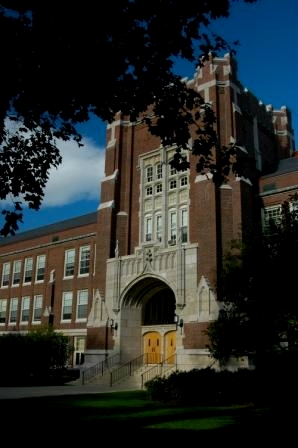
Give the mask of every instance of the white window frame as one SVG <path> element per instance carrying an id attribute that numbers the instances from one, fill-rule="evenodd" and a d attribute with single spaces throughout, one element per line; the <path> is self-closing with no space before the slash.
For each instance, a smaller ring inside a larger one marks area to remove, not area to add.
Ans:
<path id="1" fill-rule="evenodd" d="M 29 323 L 30 313 L 30 296 L 23 296 L 22 299 L 21 311 L 20 322 L 22 324 L 27 324 Z"/>
<path id="2" fill-rule="evenodd" d="M 11 298 L 10 301 L 9 318 L 9 324 L 16 324 L 17 322 L 17 315 L 18 311 L 19 299 L 17 298 Z"/>
<path id="3" fill-rule="evenodd" d="M 33 258 L 31 257 L 27 257 L 29 258 L 25 258 L 24 264 L 23 283 L 24 284 L 29 284 L 32 282 L 33 274 Z"/>
<path id="4" fill-rule="evenodd" d="M 79 259 L 79 271 L 78 275 L 81 277 L 82 276 L 88 276 L 90 272 L 91 258 L 91 249 L 90 245 L 80 246 Z"/>
<path id="5" fill-rule="evenodd" d="M 6 320 L 7 306 L 8 300 L 6 299 L 0 299 L 0 326 L 4 326 L 6 324 Z"/>
<path id="6" fill-rule="evenodd" d="M 41 322 L 42 317 L 43 303 L 43 296 L 42 294 L 38 294 L 34 296 L 33 305 L 32 322 L 33 324 L 37 324 Z"/>
<path id="7" fill-rule="evenodd" d="M 62 297 L 62 312 L 61 321 L 64 322 L 70 322 L 72 319 L 72 312 L 73 296 L 73 292 L 71 291 L 64 291 Z"/>
<path id="8" fill-rule="evenodd" d="M 82 290 L 78 290 L 77 293 L 77 304 L 76 317 L 76 321 L 86 321 L 88 316 L 87 314 L 88 312 L 88 289 L 84 289 Z"/>
<path id="9" fill-rule="evenodd" d="M 46 259 L 46 255 L 38 255 L 36 261 L 35 280 L 36 283 L 40 283 L 44 281 L 45 277 Z M 42 278 L 39 278 L 40 277 Z"/>
<path id="10" fill-rule="evenodd" d="M 3 287 L 8 288 L 10 281 L 10 275 L 11 263 L 9 262 L 5 262 L 7 263 L 3 263 L 2 272 L 1 287 Z"/>
<path id="11" fill-rule="evenodd" d="M 15 260 L 13 264 L 12 281 L 11 286 L 14 287 L 19 286 L 21 282 L 21 278 L 22 262 L 21 260 Z"/>
<path id="12" fill-rule="evenodd" d="M 64 270 L 64 277 L 67 278 L 71 278 L 74 276 L 75 268 L 75 262 L 76 252 L 74 248 L 69 249 L 65 250 Z M 68 273 L 69 270 L 72 273 Z"/>
<path id="13" fill-rule="evenodd" d="M 273 219 L 275 223 L 279 223 L 281 219 L 281 214 L 282 210 L 280 204 L 272 206 L 266 207 L 263 210 L 263 231 L 265 234 L 269 232 L 270 226 L 269 224 L 271 219 Z"/>

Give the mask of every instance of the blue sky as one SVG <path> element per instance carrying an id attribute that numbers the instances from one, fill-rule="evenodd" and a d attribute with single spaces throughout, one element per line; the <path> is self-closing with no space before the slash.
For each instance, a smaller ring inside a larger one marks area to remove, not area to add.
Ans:
<path id="1" fill-rule="evenodd" d="M 298 3 L 292 0 L 258 0 L 256 4 L 245 4 L 235 1 L 230 18 L 213 23 L 213 29 L 231 42 L 239 40 L 241 44 L 237 48 L 238 74 L 241 83 L 261 101 L 265 104 L 271 104 L 275 110 L 285 105 L 291 110 L 296 138 L 296 147 L 298 147 L 298 52 L 297 45 Z M 88 213 L 96 210 L 100 200 L 100 181 L 104 174 L 105 125 L 97 119 L 93 119 L 88 123 L 80 128 L 85 138 L 85 149 L 77 149 L 74 144 L 61 145 L 63 160 L 62 164 L 59 168 L 52 171 L 45 193 L 44 201 L 40 210 L 36 212 L 26 210 L 24 214 L 24 224 L 21 223 L 19 232 L 49 224 Z M 187 64 L 180 64 L 178 68 L 180 75 L 192 78 L 194 73 L 194 67 Z"/>

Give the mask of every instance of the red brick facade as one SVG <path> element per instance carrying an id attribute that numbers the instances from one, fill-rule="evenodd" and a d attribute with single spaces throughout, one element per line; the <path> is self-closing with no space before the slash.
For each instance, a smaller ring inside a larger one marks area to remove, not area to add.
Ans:
<path id="1" fill-rule="evenodd" d="M 178 366 L 185 369 L 209 364 L 206 331 L 208 323 L 218 316 L 218 298 L 216 292 L 217 274 L 222 255 L 233 238 L 248 239 L 251 233 L 261 228 L 262 208 L 279 203 L 291 192 L 298 189 L 298 159 L 294 158 L 294 143 L 290 112 L 285 108 L 276 111 L 270 106 L 265 106 L 243 88 L 237 77 L 237 64 L 228 54 L 223 57 L 211 59 L 187 84 L 198 90 L 214 109 L 217 119 L 216 129 L 221 147 L 235 140 L 241 147 L 248 169 L 246 178 L 231 178 L 228 184 L 217 189 L 211 179 L 196 173 L 197 158 L 189 154 L 190 170 L 184 173 L 171 172 L 168 162 L 173 155 L 173 148 L 163 148 L 157 138 L 152 136 L 141 122 L 132 123 L 120 113 L 115 122 L 107 127 L 107 140 L 105 164 L 105 177 L 101 183 L 100 209 L 88 216 L 29 232 L 1 241 L 0 248 L 2 276 L 4 264 L 11 263 L 10 282 L 12 277 L 13 261 L 32 257 L 35 262 L 37 254 L 46 255 L 45 277 L 43 282 L 13 287 L 9 285 L 0 288 L 1 317 L 0 332 L 25 331 L 48 322 L 43 315 L 39 324 L 32 324 L 33 302 L 34 295 L 43 295 L 43 309 L 50 304 L 51 293 L 50 272 L 55 270 L 54 328 L 67 334 L 78 344 L 78 352 L 83 351 L 88 365 L 100 360 L 108 354 L 119 354 L 123 362 L 148 352 L 166 360 L 176 353 Z M 75 273 L 77 273 L 81 246 L 90 246 L 90 262 L 88 274 L 83 276 L 75 274 L 69 279 L 64 276 L 66 249 L 75 249 Z M 78 309 L 77 292 L 88 289 L 88 307 L 83 319 L 77 319 Z M 72 292 L 72 311 L 70 319 L 61 319 L 64 292 Z M 24 296 L 30 297 L 30 315 L 27 324 L 20 324 L 21 300 Z M 19 298 L 18 312 L 15 325 L 9 325 L 11 298 Z M 183 319 L 183 327 L 178 332 L 174 321 L 175 314 Z M 112 328 L 116 321 L 118 329 Z"/>

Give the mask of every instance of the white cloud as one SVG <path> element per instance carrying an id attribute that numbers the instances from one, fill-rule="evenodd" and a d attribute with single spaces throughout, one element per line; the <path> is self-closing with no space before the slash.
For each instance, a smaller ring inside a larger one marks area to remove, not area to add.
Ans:
<path id="1" fill-rule="evenodd" d="M 49 180 L 44 191 L 45 195 L 42 204 L 42 208 L 67 205 L 82 200 L 100 200 L 100 182 L 104 174 L 104 166 L 105 152 L 103 148 L 95 144 L 94 140 L 88 138 L 84 138 L 83 142 L 85 146 L 79 148 L 75 142 L 59 142 L 58 147 L 62 156 L 62 162 L 57 169 L 55 168 L 51 169 Z"/>

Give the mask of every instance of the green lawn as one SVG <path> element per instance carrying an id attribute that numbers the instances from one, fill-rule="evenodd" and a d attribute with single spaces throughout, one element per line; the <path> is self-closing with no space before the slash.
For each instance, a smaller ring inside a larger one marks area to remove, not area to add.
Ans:
<path id="1" fill-rule="evenodd" d="M 212 447 L 227 441 L 228 446 L 253 446 L 255 441 L 274 442 L 281 436 L 286 437 L 290 435 L 289 430 L 285 431 L 284 427 L 289 421 L 270 409 L 250 406 L 210 407 L 166 405 L 149 399 L 146 391 L 134 391 L 84 395 L 30 398 L 9 400 L 1 400 L 1 431 L 9 432 L 14 447 L 18 441 L 25 441 L 32 446 L 38 446 L 42 444 L 80 446 L 96 442 L 96 446 L 100 446 L 104 443 L 113 446 L 122 443 L 131 447 L 138 446 L 168 446 L 168 444 L 182 443 L 194 438 L 200 443 L 205 442 Z"/>

